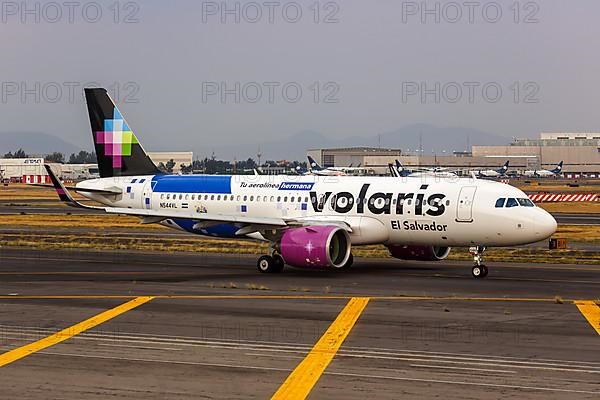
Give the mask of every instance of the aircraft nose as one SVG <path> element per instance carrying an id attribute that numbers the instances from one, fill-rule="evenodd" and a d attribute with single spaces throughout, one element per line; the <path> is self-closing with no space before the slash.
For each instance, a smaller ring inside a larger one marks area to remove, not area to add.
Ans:
<path id="1" fill-rule="evenodd" d="M 557 223 L 554 217 L 549 213 L 543 209 L 539 209 L 540 212 L 538 218 L 537 216 L 535 224 L 536 230 L 536 235 L 538 235 L 540 240 L 547 239 L 555 233 L 557 229 Z"/>

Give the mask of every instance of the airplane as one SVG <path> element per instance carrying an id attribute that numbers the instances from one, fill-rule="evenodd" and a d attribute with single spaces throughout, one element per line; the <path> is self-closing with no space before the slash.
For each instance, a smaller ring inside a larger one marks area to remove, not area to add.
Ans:
<path id="1" fill-rule="evenodd" d="M 542 178 L 547 177 L 553 177 L 557 176 L 561 173 L 563 164 L 563 161 L 560 161 L 554 169 L 550 170 L 540 169 L 542 170 L 528 170 L 524 172 L 524 176 L 527 177 L 538 177 Z"/>
<path id="2" fill-rule="evenodd" d="M 307 174 L 313 175 L 324 176 L 338 176 L 347 175 L 344 171 L 338 168 L 332 167 L 326 167 L 328 168 L 323 167 L 312 158 L 311 156 L 307 156 L 308 162 L 308 170 Z"/>
<path id="3" fill-rule="evenodd" d="M 309 169 L 303 174 L 308 175 L 327 176 L 368 175 L 374 175 L 375 171 L 371 168 L 361 167 L 361 162 L 354 168 L 351 163 L 348 167 L 323 167 L 314 160 L 311 156 L 307 156 Z"/>
<path id="4" fill-rule="evenodd" d="M 473 172 L 480 177 L 495 178 L 501 177 L 505 175 L 508 170 L 509 164 L 509 160 L 507 160 L 502 167 L 498 169 L 479 170 L 471 171 Z"/>
<path id="5" fill-rule="evenodd" d="M 401 177 L 425 177 L 448 178 L 457 178 L 458 176 L 453 172 L 440 168 L 424 168 L 416 170 L 408 170 L 402 165 L 400 161 L 396 159 L 395 161 L 395 165 L 387 165 L 390 169 L 392 176 Z"/>
<path id="6" fill-rule="evenodd" d="M 85 93 L 93 140 L 98 160 L 100 178 L 78 182 L 73 189 L 102 206 L 92 206 L 75 201 L 48 164 L 46 167 L 59 198 L 70 206 L 100 209 L 109 214 L 137 216 L 143 224 L 157 223 L 193 234 L 211 237 L 260 240 L 270 243 L 269 253 L 259 257 L 256 266 L 261 273 L 280 273 L 286 264 L 297 268 L 343 270 L 353 265 L 352 246 L 384 244 L 392 257 L 399 259 L 431 262 L 445 259 L 453 246 L 467 246 L 473 258 L 472 276 L 479 279 L 487 276 L 488 270 L 483 261 L 483 253 L 488 246 L 516 246 L 540 241 L 549 237 L 556 231 L 557 223 L 550 214 L 534 205 L 522 191 L 512 186 L 492 181 L 460 178 L 450 183 L 427 177 L 414 178 L 374 177 L 347 176 L 331 177 L 286 175 L 237 176 L 227 175 L 168 175 L 158 170 L 143 148 L 141 143 L 107 93 L 106 88 L 85 89 Z"/>

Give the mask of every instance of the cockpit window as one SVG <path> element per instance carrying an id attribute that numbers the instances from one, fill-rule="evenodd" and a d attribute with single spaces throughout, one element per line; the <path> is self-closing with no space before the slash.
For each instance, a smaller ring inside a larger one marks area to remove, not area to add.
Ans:
<path id="1" fill-rule="evenodd" d="M 534 205 L 530 199 L 526 198 L 518 198 L 517 200 L 520 206 L 529 207 L 534 207 Z"/>
<path id="2" fill-rule="evenodd" d="M 495 206 L 496 208 L 500 208 L 504 207 L 505 199 L 506 198 L 499 198 L 496 202 Z"/>
<path id="3" fill-rule="evenodd" d="M 508 198 L 506 204 L 506 206 L 507 208 L 514 207 L 518 206 L 519 204 L 516 199 L 512 198 Z"/>

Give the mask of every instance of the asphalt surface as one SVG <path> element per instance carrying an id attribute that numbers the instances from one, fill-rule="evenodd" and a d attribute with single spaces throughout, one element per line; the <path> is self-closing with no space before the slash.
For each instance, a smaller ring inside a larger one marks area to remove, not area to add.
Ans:
<path id="1" fill-rule="evenodd" d="M 600 266 L 502 263 L 488 263 L 490 274 L 486 280 L 471 279 L 470 266 L 455 262 L 424 263 L 359 259 L 349 271 L 307 271 L 287 267 L 282 274 L 259 274 L 255 268 L 255 257 L 232 254 L 147 254 L 127 252 L 45 251 L 0 248 L 0 353 L 19 348 L 141 296 L 158 296 L 144 304 L 58 344 L 40 350 L 1 367 L 2 398 L 131 399 L 270 398 L 317 343 L 352 297 L 371 298 L 332 361 L 309 394 L 312 399 L 417 398 L 460 398 L 487 399 L 504 398 L 575 399 L 600 397 L 600 336 L 571 301 L 597 299 L 600 292 Z"/>

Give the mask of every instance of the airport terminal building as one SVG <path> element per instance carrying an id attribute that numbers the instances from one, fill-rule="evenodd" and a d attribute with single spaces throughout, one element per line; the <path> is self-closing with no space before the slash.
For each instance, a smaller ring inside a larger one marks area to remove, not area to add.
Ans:
<path id="1" fill-rule="evenodd" d="M 448 167 L 459 174 L 468 175 L 471 170 L 498 168 L 506 161 L 511 161 L 509 170 L 522 173 L 526 170 L 554 168 L 560 161 L 564 161 L 563 170 L 565 177 L 600 176 L 600 133 L 541 133 L 539 139 L 516 139 L 508 145 L 472 146 L 471 151 L 448 154 L 408 154 L 399 149 L 390 149 L 366 147 L 315 149 L 311 149 L 306 152 L 324 166 L 346 167 L 351 164 L 355 166 L 360 165 L 372 169 L 378 174 L 387 174 L 388 165 L 398 158 L 407 168 L 423 168 Z"/>
<path id="2" fill-rule="evenodd" d="M 51 183 L 44 167 L 44 157 L 32 157 L 30 158 L 0 158 L 0 180 L 16 183 L 18 182 L 27 183 Z M 96 164 L 73 164 L 49 163 L 58 176 L 67 181 L 74 181 L 94 178 L 99 176 L 98 168 Z M 181 164 L 192 165 L 193 156 L 193 152 L 156 152 L 148 154 L 157 165 L 161 162 L 165 164 L 170 160 L 174 161 L 173 173 L 179 173 L 181 169 Z"/>

